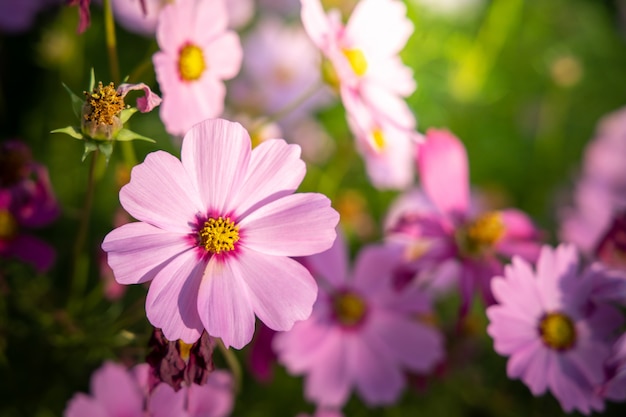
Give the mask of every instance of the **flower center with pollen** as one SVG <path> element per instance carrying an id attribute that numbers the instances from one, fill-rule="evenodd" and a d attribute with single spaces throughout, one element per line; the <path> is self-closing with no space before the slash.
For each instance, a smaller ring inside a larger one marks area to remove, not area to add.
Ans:
<path id="1" fill-rule="evenodd" d="M 457 236 L 457 241 L 461 250 L 465 255 L 472 256 L 478 256 L 491 249 L 503 235 L 506 229 L 505 225 L 502 220 L 501 215 L 497 212 L 487 212 L 468 224 Z"/>
<path id="2" fill-rule="evenodd" d="M 346 326 L 355 326 L 363 320 L 366 312 L 366 305 L 363 299 L 358 295 L 352 292 L 344 292 L 346 293 L 341 293 L 335 296 L 333 300 L 333 308 L 335 316 L 340 323 Z"/>
<path id="3" fill-rule="evenodd" d="M 213 218 L 208 219 L 198 233 L 200 241 L 200 245 L 204 247 L 209 253 L 218 254 L 231 251 L 235 249 L 235 243 L 240 240 L 238 226 L 227 217 L 227 218 L 218 217 L 217 219 Z"/>
<path id="4" fill-rule="evenodd" d="M 539 324 L 539 331 L 543 341 L 550 348 L 561 351 L 569 349 L 573 347 L 576 341 L 576 330 L 571 319 L 562 313 L 555 312 L 546 314 Z"/>
<path id="5" fill-rule="evenodd" d="M 116 90 L 113 83 L 106 86 L 99 82 L 92 92 L 84 92 L 86 99 L 85 105 L 86 111 L 83 112 L 85 121 L 93 122 L 97 125 L 114 125 L 115 119 L 121 111 L 125 109 L 125 104 L 123 98 Z"/>
<path id="6" fill-rule="evenodd" d="M 385 136 L 381 128 L 377 128 L 373 130 L 371 134 L 375 150 L 379 152 L 383 150 L 385 148 L 386 142 Z"/>
<path id="7" fill-rule="evenodd" d="M 5 240 L 9 240 L 16 236 L 18 227 L 17 223 L 11 213 L 7 210 L 0 210 L 0 239 Z"/>
<path id="8" fill-rule="evenodd" d="M 368 64 L 364 54 L 360 49 L 343 49 L 342 51 L 349 63 L 354 72 L 358 76 L 362 76 L 367 72 Z"/>
<path id="9" fill-rule="evenodd" d="M 202 49 L 195 45 L 190 43 L 188 43 L 180 49 L 178 65 L 179 74 L 182 80 L 189 82 L 198 80 L 206 69 L 206 64 L 204 58 Z"/>

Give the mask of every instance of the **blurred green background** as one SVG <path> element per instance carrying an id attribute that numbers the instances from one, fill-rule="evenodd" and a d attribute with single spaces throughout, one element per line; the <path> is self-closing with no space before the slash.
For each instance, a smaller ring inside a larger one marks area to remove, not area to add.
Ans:
<path id="1" fill-rule="evenodd" d="M 566 201 L 575 182 L 585 144 L 593 137 L 597 121 L 604 115 L 626 104 L 626 1 L 575 0 L 477 0 L 475 7 L 455 13 L 440 13 L 414 0 L 405 2 L 416 29 L 402 56 L 413 69 L 419 88 L 408 100 L 418 119 L 418 130 L 423 133 L 430 127 L 447 127 L 466 143 L 473 184 L 486 190 L 498 204 L 516 206 L 528 212 L 548 234 L 550 242 L 556 242 L 557 208 Z M 117 187 L 121 154 L 117 149 L 107 169 L 101 161 L 96 168 L 97 183 L 86 252 L 91 254 L 83 281 L 70 283 L 73 243 L 86 190 L 88 162 L 81 162 L 82 144 L 66 136 L 49 134 L 54 129 L 76 123 L 63 83 L 79 94 L 87 88 L 90 69 L 94 67 L 97 80 L 110 81 L 102 12 L 97 5 L 92 5 L 92 24 L 84 34 L 77 35 L 78 11 L 69 7 L 50 8 L 39 15 L 32 29 L 19 35 L 0 34 L 0 139 L 20 138 L 32 147 L 35 159 L 47 165 L 63 213 L 58 221 L 37 233 L 57 248 L 58 261 L 50 273 L 38 276 L 25 266 L 2 260 L 0 272 L 0 416 L 59 416 L 73 392 L 88 392 L 89 376 L 105 359 L 143 361 L 150 330 L 143 309 L 145 287 L 131 286 L 122 300 L 111 303 L 102 297 L 97 257 L 101 238 L 112 229 L 113 214 L 118 206 Z M 506 379 L 506 359 L 495 354 L 485 333 L 485 315 L 478 304 L 464 333 L 455 334 L 453 323 L 457 299 L 440 304 L 440 320 L 448 335 L 449 364 L 434 377 L 414 378 L 398 406 L 368 409 L 355 398 L 345 407 L 345 416 L 556 416 L 564 414 L 550 394 L 535 399 L 521 382 Z M 340 104 L 318 114 L 337 144 L 338 153 L 323 165 L 311 167 L 302 189 L 324 192 L 340 207 L 347 198 L 363 202 L 356 208 L 372 219 L 370 231 L 351 234 L 352 249 L 380 238 L 380 222 L 397 192 L 378 192 L 368 184 L 362 162 L 356 156 Z M 291 416 L 314 408 L 303 400 L 301 378 L 292 378 L 277 366 L 272 384 L 259 384 L 247 374 L 233 416 Z M 150 60 L 157 42 L 116 28 L 121 70 L 133 82 L 144 81 L 158 90 Z M 157 140 L 157 144 L 134 142 L 139 161 L 147 153 L 161 148 L 177 154 L 179 150 L 164 129 L 157 112 L 133 117 L 130 128 Z M 608 404 L 607 415 L 626 416 L 625 404 Z M 247 351 L 236 352 L 245 367 Z M 223 359 L 216 353 L 215 361 L 223 367 Z M 319 181 L 323 172 L 332 180 Z"/>

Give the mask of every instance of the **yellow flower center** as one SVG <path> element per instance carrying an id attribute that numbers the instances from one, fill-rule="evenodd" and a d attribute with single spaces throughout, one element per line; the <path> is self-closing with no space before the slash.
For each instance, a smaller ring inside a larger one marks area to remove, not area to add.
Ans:
<path id="1" fill-rule="evenodd" d="M 382 130 L 378 128 L 375 128 L 371 134 L 374 146 L 376 150 L 377 151 L 381 151 L 385 148 L 386 144 L 386 141 L 385 136 Z"/>
<path id="2" fill-rule="evenodd" d="M 18 227 L 17 223 L 12 214 L 7 210 L 0 210 L 0 239 L 7 240 L 11 239 L 16 236 Z"/>
<path id="3" fill-rule="evenodd" d="M 344 55 L 347 59 L 354 72 L 358 76 L 362 76 L 366 73 L 368 66 L 367 61 L 363 52 L 359 49 L 343 49 L 342 51 Z"/>
<path id="4" fill-rule="evenodd" d="M 576 330 L 574 325 L 570 318 L 560 312 L 547 313 L 540 323 L 539 328 L 540 335 L 547 346 L 553 349 L 562 351 L 572 348 L 576 341 Z"/>
<path id="5" fill-rule="evenodd" d="M 198 233 L 201 245 L 208 251 L 214 254 L 231 251 L 235 249 L 235 244 L 239 239 L 239 228 L 228 218 L 217 217 L 217 219 L 213 218 L 208 219 Z"/>
<path id="6" fill-rule="evenodd" d="M 190 351 L 193 346 L 193 344 L 188 344 L 184 342 L 185 341 L 179 339 L 178 342 L 179 352 L 182 359 L 187 363 L 190 357 Z"/>
<path id="7" fill-rule="evenodd" d="M 116 90 L 113 83 L 105 86 L 100 81 L 92 92 L 84 92 L 86 100 L 83 112 L 85 121 L 93 122 L 97 125 L 107 125 L 111 126 L 115 124 L 115 119 L 119 114 L 125 108 L 125 104 L 123 98 Z"/>
<path id="8" fill-rule="evenodd" d="M 331 61 L 325 58 L 322 59 L 321 68 L 322 78 L 324 82 L 336 91 L 339 91 L 340 84 L 340 80 L 338 75 Z"/>
<path id="9" fill-rule="evenodd" d="M 470 256 L 475 256 L 480 255 L 492 248 L 504 234 L 506 227 L 502 220 L 500 213 L 496 212 L 487 212 L 477 218 L 466 226 L 457 236 L 457 241 L 463 254 Z"/>
<path id="10" fill-rule="evenodd" d="M 364 318 L 366 310 L 366 305 L 363 299 L 353 292 L 345 292 L 335 296 L 333 300 L 333 307 L 336 317 L 342 325 L 353 326 L 359 323 Z"/>
<path id="11" fill-rule="evenodd" d="M 199 47 L 190 43 L 184 46 L 180 49 L 179 56 L 178 67 L 180 76 L 183 81 L 189 82 L 198 80 L 207 67 L 204 59 L 203 52 Z"/>

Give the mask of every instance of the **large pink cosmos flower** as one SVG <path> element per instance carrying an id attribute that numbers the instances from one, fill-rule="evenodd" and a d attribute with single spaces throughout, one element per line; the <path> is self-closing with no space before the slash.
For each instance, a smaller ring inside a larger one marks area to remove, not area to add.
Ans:
<path id="1" fill-rule="evenodd" d="M 348 273 L 346 247 L 338 238 L 333 248 L 321 254 L 305 258 L 305 262 L 319 279 L 320 292 L 311 316 L 308 320 L 297 323 L 291 331 L 276 334 L 273 345 L 279 360 L 292 374 L 305 375 L 305 397 L 322 407 L 340 407 L 348 400 L 351 390 L 355 389 L 368 405 L 389 404 L 397 399 L 405 385 L 404 372 L 428 373 L 443 356 L 443 338 L 437 330 L 417 320 L 416 315 L 430 312 L 430 303 L 422 293 L 408 287 L 400 293 L 393 288 L 391 278 L 392 271 L 399 258 L 399 252 L 394 247 L 378 246 L 367 247 L 359 253 L 352 275 Z"/>
<path id="2" fill-rule="evenodd" d="M 416 270 L 431 270 L 433 274 L 431 280 L 438 281 L 440 273 L 449 276 L 451 262 L 457 270 L 462 299 L 461 316 L 467 312 L 475 291 L 481 292 L 487 304 L 493 303 L 490 287 L 491 278 L 502 273 L 503 266 L 502 259 L 517 255 L 531 261 L 535 260 L 539 252 L 539 233 L 528 216 L 519 210 L 513 209 L 480 212 L 471 206 L 467 155 L 463 143 L 448 131 L 429 129 L 426 134 L 426 142 L 419 147 L 418 166 L 422 189 L 420 193 L 411 193 L 411 199 L 404 199 L 399 207 L 392 206 L 392 214 L 386 223 L 388 239 L 401 241 L 412 247 L 411 251 Z"/>
<path id="3" fill-rule="evenodd" d="M 207 1 L 198 0 L 179 0 L 164 7 L 160 14 L 157 29 L 157 40 L 161 50 L 152 57 L 163 100 L 160 110 L 160 116 L 170 134 L 182 136 L 195 124 L 207 118 L 219 117 L 223 113 L 226 90 L 223 81 L 235 77 L 239 71 L 242 60 L 242 50 L 237 33 L 227 30 L 228 15 L 224 0 Z"/>
<path id="4" fill-rule="evenodd" d="M 588 415 L 592 410 L 603 410 L 604 404 L 596 389 L 604 382 L 604 362 L 608 359 L 614 339 L 614 333 L 623 321 L 620 311 L 609 305 L 592 303 L 591 291 L 598 274 L 597 270 L 579 270 L 579 255 L 574 246 L 563 244 L 555 249 L 543 246 L 535 271 L 526 261 L 514 256 L 512 263 L 505 268 L 504 276 L 492 279 L 492 291 L 498 303 L 486 309 L 490 323 L 486 331 L 494 340 L 494 347 L 497 353 L 510 357 L 507 366 L 507 373 L 510 378 L 520 378 L 530 389 L 534 396 L 541 395 L 549 388 L 566 412 L 576 409 Z"/>
<path id="5" fill-rule="evenodd" d="M 195 343 L 204 328 L 211 336 L 221 337 L 225 345 L 241 348 L 252 339 L 256 314 L 269 328 L 288 331 L 296 321 L 308 318 L 317 292 L 315 281 L 305 267 L 287 256 L 306 256 L 326 250 L 334 240 L 338 214 L 325 196 L 315 193 L 293 194 L 305 175 L 305 164 L 299 157 L 300 148 L 280 140 L 267 140 L 251 151 L 249 134 L 239 124 L 217 119 L 205 121 L 193 127 L 182 140 L 181 160 L 161 151 L 149 154 L 143 163 L 133 168 L 130 182 L 120 192 L 120 203 L 138 222 L 123 225 L 109 233 L 102 244 L 118 282 L 125 284 L 142 283 L 152 280 L 146 302 L 147 317 L 154 326 L 162 329 L 168 340 L 181 339 L 187 343 Z"/>

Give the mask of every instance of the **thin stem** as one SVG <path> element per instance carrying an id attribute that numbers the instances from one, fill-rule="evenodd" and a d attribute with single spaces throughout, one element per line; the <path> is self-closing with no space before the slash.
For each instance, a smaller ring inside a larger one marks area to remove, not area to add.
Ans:
<path id="1" fill-rule="evenodd" d="M 236 356 L 233 351 L 225 347 L 221 339 L 217 338 L 216 339 L 217 346 L 222 354 L 228 366 L 233 374 L 235 383 L 234 390 L 235 394 L 238 394 L 240 392 L 242 383 L 242 371 L 241 366 Z"/>
<path id="2" fill-rule="evenodd" d="M 261 122 L 262 124 L 266 124 L 274 122 L 280 120 L 286 116 L 290 113 L 294 111 L 315 94 L 324 86 L 323 81 L 318 83 L 314 84 L 311 88 L 307 90 L 295 100 L 293 102 L 289 103 L 281 109 L 268 116 L 264 117 Z"/>
<path id="3" fill-rule="evenodd" d="M 118 59 L 116 43 L 115 24 L 112 9 L 111 0 L 103 0 L 105 31 L 105 36 L 107 49 L 109 60 L 110 75 L 115 85 L 119 84 L 120 80 L 119 60 Z"/>

